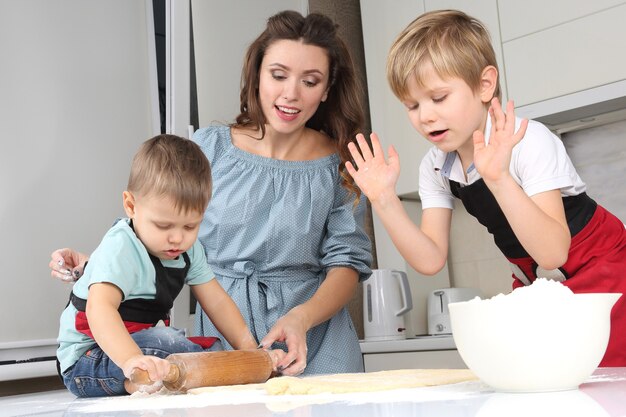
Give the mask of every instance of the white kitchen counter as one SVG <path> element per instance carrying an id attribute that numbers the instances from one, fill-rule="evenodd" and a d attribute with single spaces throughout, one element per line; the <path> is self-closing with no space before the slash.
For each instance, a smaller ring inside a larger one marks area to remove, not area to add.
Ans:
<path id="1" fill-rule="evenodd" d="M 411 352 L 416 351 L 451 350 L 456 348 L 452 335 L 439 335 L 437 336 L 421 336 L 414 338 L 398 340 L 372 341 L 363 340 L 359 341 L 362 354 L 373 353 Z"/>
<path id="2" fill-rule="evenodd" d="M 452 335 L 438 335 L 436 336 L 424 336 L 408 339 L 377 341 L 360 341 L 360 346 L 363 356 L 364 370 L 368 372 L 397 369 L 424 369 L 428 368 L 453 369 L 465 368 L 467 367 L 457 351 Z"/>
<path id="3" fill-rule="evenodd" d="M 217 393 L 197 395 L 157 395 L 145 397 L 132 396 L 97 399 L 76 399 L 66 391 L 5 397 L 0 397 L 0 416 L 98 416 L 178 416 L 281 417 L 327 417 L 331 416 L 354 417 L 526 417 L 626 417 L 626 368 L 600 368 L 579 389 L 547 393 L 520 394 L 498 393 L 478 381 L 465 382 L 446 386 L 348 394 L 325 394 L 305 396 L 269 396 L 258 392 L 242 391 L 234 393 Z"/>

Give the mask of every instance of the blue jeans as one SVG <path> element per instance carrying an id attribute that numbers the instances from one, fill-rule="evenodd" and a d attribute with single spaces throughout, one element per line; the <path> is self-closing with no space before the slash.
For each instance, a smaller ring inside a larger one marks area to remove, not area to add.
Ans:
<path id="1" fill-rule="evenodd" d="M 78 397 L 95 397 L 121 395 L 127 394 L 124 385 L 125 377 L 121 368 L 114 363 L 98 346 L 94 344 L 73 366 L 63 373 L 63 381 L 68 390 Z M 148 328 L 130 335 L 144 354 L 164 358 L 173 353 L 200 352 L 204 350 L 201 346 L 192 342 L 186 338 L 183 331 L 174 328 L 161 326 Z M 209 350 L 221 350 L 221 344 L 218 340 Z"/>

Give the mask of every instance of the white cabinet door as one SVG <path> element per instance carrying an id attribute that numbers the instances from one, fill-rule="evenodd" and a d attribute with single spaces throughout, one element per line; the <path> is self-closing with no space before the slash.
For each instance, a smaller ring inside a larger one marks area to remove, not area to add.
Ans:
<path id="1" fill-rule="evenodd" d="M 390 370 L 409 369 L 468 369 L 457 350 L 438 350 L 436 351 L 426 351 L 404 352 L 387 353 L 363 354 L 365 372 L 370 372 Z"/>
<path id="2" fill-rule="evenodd" d="M 361 0 L 361 12 L 370 108 L 372 130 L 378 134 L 385 150 L 392 144 L 400 154 L 401 172 L 396 189 L 397 194 L 417 196 L 419 165 L 430 144 L 415 131 L 411 125 L 405 108 L 393 94 L 388 86 L 385 69 L 389 49 L 398 34 L 413 20 L 424 12 L 422 2 L 415 0 L 395 0 L 391 2 L 376 0 Z"/>
<path id="3" fill-rule="evenodd" d="M 616 6 L 624 3 L 624 0 L 552 0 L 548 1 L 542 0 L 498 0 L 497 8 L 500 19 L 502 41 L 506 42 L 520 37 L 551 28 Z"/>
<path id="4" fill-rule="evenodd" d="M 506 42 L 503 46 L 509 96 L 515 99 L 516 105 L 522 106 L 623 80 L 626 78 L 626 27 L 623 23 L 626 19 L 626 2 L 622 5 Z"/>

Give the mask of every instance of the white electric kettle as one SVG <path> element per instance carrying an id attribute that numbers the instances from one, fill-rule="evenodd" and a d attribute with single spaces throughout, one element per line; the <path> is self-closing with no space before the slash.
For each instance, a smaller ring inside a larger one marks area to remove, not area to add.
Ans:
<path id="1" fill-rule="evenodd" d="M 363 282 L 363 301 L 364 331 L 365 341 L 406 339 L 406 333 L 405 314 L 413 308 L 411 293 L 406 273 L 402 271 L 387 269 L 372 270 L 372 275 Z"/>

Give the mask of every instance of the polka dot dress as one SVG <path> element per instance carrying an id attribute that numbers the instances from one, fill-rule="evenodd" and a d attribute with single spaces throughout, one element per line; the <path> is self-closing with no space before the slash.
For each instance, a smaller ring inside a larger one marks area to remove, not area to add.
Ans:
<path id="1" fill-rule="evenodd" d="M 208 261 L 220 283 L 237 304 L 257 340 L 261 340 L 276 321 L 294 307 L 310 299 L 319 287 L 330 267 L 349 266 L 357 271 L 361 280 L 370 275 L 371 245 L 363 227 L 364 199 L 354 209 L 353 200 L 341 185 L 337 169 L 339 157 L 334 155 L 311 161 L 286 161 L 267 158 L 246 152 L 233 145 L 228 126 L 218 125 L 196 131 L 193 140 L 200 145 L 211 163 L 213 179 L 213 195 L 200 229 L 199 238 L 205 248 Z M 348 312 L 345 308 L 332 318 L 310 330 L 307 335 L 308 358 L 305 374 L 348 372 L 358 372 L 363 370 L 358 340 Z M 196 314 L 196 335 L 221 336 L 205 314 Z"/>

